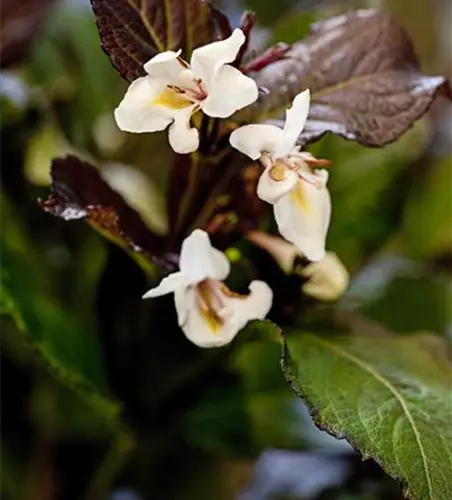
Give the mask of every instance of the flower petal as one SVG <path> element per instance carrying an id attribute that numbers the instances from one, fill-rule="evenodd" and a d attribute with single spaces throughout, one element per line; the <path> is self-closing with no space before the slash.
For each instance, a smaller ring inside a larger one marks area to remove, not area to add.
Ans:
<path id="1" fill-rule="evenodd" d="M 307 89 L 296 96 L 293 101 L 291 108 L 286 110 L 286 118 L 281 141 L 276 152 L 276 157 L 282 157 L 287 155 L 295 146 L 299 136 L 303 129 L 309 112 L 310 98 L 310 91 Z"/>
<path id="2" fill-rule="evenodd" d="M 177 290 L 175 294 L 175 303 L 178 313 L 179 323 L 187 338 L 196 345 L 206 348 L 219 347 L 229 343 L 248 322 L 253 319 L 263 319 L 271 308 L 273 293 L 266 283 L 259 281 L 253 281 L 250 285 L 250 294 L 246 296 L 240 296 L 219 290 L 224 307 L 219 313 L 217 317 L 211 317 L 206 312 L 201 310 L 196 302 L 196 296 L 189 291 Z M 221 283 L 217 284 L 221 287 Z"/>
<path id="3" fill-rule="evenodd" d="M 173 111 L 174 120 L 169 129 L 169 142 L 172 148 L 176 153 L 183 154 L 187 154 L 197 150 L 199 143 L 199 134 L 197 129 L 190 126 L 190 119 L 195 107 L 193 106 Z"/>
<path id="4" fill-rule="evenodd" d="M 172 50 L 168 50 L 165 52 L 161 52 L 148 61 L 143 67 L 147 74 L 153 78 L 158 78 L 162 80 L 166 80 L 166 83 L 170 83 L 175 81 L 186 67 L 179 61 L 179 57 L 182 51 L 181 49 L 176 52 Z"/>
<path id="5" fill-rule="evenodd" d="M 230 264 L 224 253 L 212 247 L 208 234 L 204 230 L 196 229 L 186 238 L 182 244 L 180 259 L 179 264 L 181 272 L 188 276 L 192 284 L 198 283 L 208 278 L 220 280 L 224 280 L 228 275 L 230 271 Z"/>
<path id="6" fill-rule="evenodd" d="M 189 318 L 192 313 L 197 308 L 195 287 L 190 286 L 189 287 L 181 288 L 176 289 L 174 293 L 175 306 L 179 325 L 182 328 L 183 325 L 187 323 Z"/>
<path id="7" fill-rule="evenodd" d="M 176 52 L 172 51 L 166 51 L 158 54 L 149 60 L 144 66 L 145 71 L 153 78 L 164 79 L 168 83 L 175 82 L 182 71 L 186 69 L 184 65 L 178 59 L 182 51 L 180 50 Z"/>
<path id="8" fill-rule="evenodd" d="M 238 110 L 247 106 L 257 100 L 258 96 L 258 88 L 256 82 L 251 78 L 245 75 L 237 69 L 229 65 L 224 65 L 219 69 L 215 78 L 210 87 L 208 95 L 204 102 L 201 105 L 203 112 L 207 115 L 212 117 L 225 118 L 230 116 Z"/>
<path id="9" fill-rule="evenodd" d="M 257 194 L 259 198 L 271 204 L 275 203 L 284 195 L 292 190 L 299 180 L 298 175 L 294 172 L 277 163 L 268 167 L 267 167 L 261 175 L 258 182 L 257 189 Z"/>
<path id="10" fill-rule="evenodd" d="M 301 274 L 307 279 L 302 288 L 305 293 L 314 297 L 319 300 L 326 301 L 332 301 L 336 300 L 343 294 L 347 287 L 349 282 L 349 273 L 335 253 L 327 252 L 325 256 L 321 261 L 311 263 L 304 268 Z"/>
<path id="11" fill-rule="evenodd" d="M 197 77 L 202 79 L 208 90 L 220 67 L 235 60 L 239 50 L 245 41 L 245 36 L 240 29 L 235 29 L 231 35 L 226 39 L 205 45 L 194 50 L 191 59 L 190 63 L 192 71 Z"/>
<path id="12" fill-rule="evenodd" d="M 271 153 L 275 152 L 282 137 L 282 130 L 276 126 L 265 124 L 251 124 L 240 127 L 232 132 L 230 139 L 231 146 L 249 157 L 253 160 L 257 160 L 263 152 Z"/>
<path id="13" fill-rule="evenodd" d="M 274 215 L 281 235 L 287 240 L 295 244 L 303 255 L 312 261 L 320 261 L 325 255 L 325 239 L 329 224 L 331 212 L 331 201 L 327 188 L 319 189 L 305 181 L 299 181 L 294 189 L 278 200 L 274 206 Z"/>
<path id="14" fill-rule="evenodd" d="M 114 114 L 118 127 L 123 131 L 139 133 L 146 132 L 153 132 L 163 130 L 172 122 L 172 118 L 167 114 L 165 108 L 154 106 L 151 102 L 165 89 L 165 85 L 162 81 L 151 79 L 148 75 L 137 79 L 130 85 L 123 99 L 119 105 L 115 110 Z"/>
<path id="15" fill-rule="evenodd" d="M 186 277 L 180 272 L 175 272 L 162 279 L 161 283 L 156 287 L 151 289 L 143 295 L 143 299 L 151 298 L 160 296 L 175 292 L 178 288 L 182 287 L 186 287 L 188 281 Z"/>

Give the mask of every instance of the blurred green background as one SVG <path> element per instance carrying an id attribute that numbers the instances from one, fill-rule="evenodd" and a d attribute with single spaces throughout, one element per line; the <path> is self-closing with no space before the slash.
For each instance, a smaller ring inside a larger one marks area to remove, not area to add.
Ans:
<path id="1" fill-rule="evenodd" d="M 204 499 L 401 499 L 399 486 L 370 461 L 361 463 L 348 444 L 316 430 L 303 405 L 288 389 L 279 368 L 280 346 L 253 338 L 239 343 L 228 356 L 200 352 L 187 342 L 167 334 L 167 323 L 173 314 L 171 301 L 159 303 L 159 320 L 153 315 L 154 305 L 139 299 L 148 285 L 146 276 L 127 255 L 82 222 L 65 223 L 41 211 L 36 200 L 48 194 L 50 159 L 71 151 L 98 164 L 107 180 L 127 198 L 154 231 L 166 234 L 165 193 L 170 156 L 164 135 L 129 136 L 118 131 L 111 115 L 126 87 L 102 51 L 88 1 L 53 1 L 43 27 L 22 59 L 1 72 L 1 100 L 2 384 L 2 494 L 5 499 Z M 334 160 L 329 185 L 333 202 L 333 216 L 326 247 L 337 253 L 352 275 L 351 287 L 338 305 L 350 315 L 366 317 L 398 333 L 434 333 L 451 337 L 451 105 L 444 100 L 435 103 L 429 113 L 396 143 L 381 149 L 369 149 L 329 135 L 310 148 L 316 155 Z M 424 72 L 452 77 L 450 43 L 451 4 L 448 0 L 291 1 L 223 1 L 222 7 L 236 26 L 244 7 L 256 10 L 258 23 L 252 42 L 255 52 L 276 41 L 294 42 L 307 35 L 310 23 L 357 8 L 372 7 L 388 9 L 411 34 Z M 300 316 L 301 326 L 312 319 Z"/>

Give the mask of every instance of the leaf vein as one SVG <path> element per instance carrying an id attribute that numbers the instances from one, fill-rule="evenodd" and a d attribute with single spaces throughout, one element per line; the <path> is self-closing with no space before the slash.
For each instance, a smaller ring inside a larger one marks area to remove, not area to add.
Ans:
<path id="1" fill-rule="evenodd" d="M 367 372 L 383 385 L 394 395 L 401 407 L 411 427 L 420 452 L 427 483 L 430 499 L 434 500 L 432 485 L 429 468 L 425 451 L 421 439 L 419 431 L 408 407 L 402 396 L 393 384 L 378 373 L 373 367 L 344 350 L 326 341 L 315 336 L 311 336 L 319 343 L 322 344 L 335 352 L 340 356 Z"/>

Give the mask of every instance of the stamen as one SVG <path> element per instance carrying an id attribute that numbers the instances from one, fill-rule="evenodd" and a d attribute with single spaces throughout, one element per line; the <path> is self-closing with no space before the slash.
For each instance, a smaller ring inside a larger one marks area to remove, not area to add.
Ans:
<path id="1" fill-rule="evenodd" d="M 190 67 L 189 63 L 184 60 L 183 58 L 179 57 L 177 59 L 179 63 L 187 69 L 191 68 Z"/>
<path id="2" fill-rule="evenodd" d="M 320 183 L 316 182 L 315 180 L 308 178 L 303 175 L 303 173 L 298 172 L 298 175 L 300 179 L 306 182 L 311 185 L 315 186 L 318 190 L 321 186 Z"/>
<path id="3" fill-rule="evenodd" d="M 224 322 L 224 320 L 220 313 L 224 308 L 224 303 L 217 287 L 217 282 L 207 279 L 197 285 L 195 290 L 197 303 L 201 314 L 205 319 L 212 331 L 215 332 L 221 328 Z"/>
<path id="4" fill-rule="evenodd" d="M 166 86 L 171 90 L 178 94 L 184 94 L 185 92 L 186 91 L 178 86 L 169 84 Z"/>
<path id="5" fill-rule="evenodd" d="M 311 154 L 307 152 L 296 151 L 298 152 L 293 152 L 288 156 L 292 156 L 295 158 L 300 159 L 310 166 L 312 168 L 326 168 L 332 166 L 332 161 L 326 159 L 316 158 Z"/>
<path id="6" fill-rule="evenodd" d="M 202 83 L 202 79 L 200 78 L 195 79 L 195 81 L 198 88 L 201 98 L 204 99 L 207 97 L 207 93 Z"/>
<path id="7" fill-rule="evenodd" d="M 286 166 L 284 163 L 277 161 L 277 162 L 273 164 L 273 165 L 269 171 L 269 175 L 271 179 L 278 182 L 279 181 L 284 181 L 286 178 L 285 172 Z"/>
<path id="8" fill-rule="evenodd" d="M 304 159 L 304 160 L 310 167 L 317 168 L 326 168 L 331 166 L 333 162 L 327 159 L 319 159 L 314 157 L 311 159 Z"/>

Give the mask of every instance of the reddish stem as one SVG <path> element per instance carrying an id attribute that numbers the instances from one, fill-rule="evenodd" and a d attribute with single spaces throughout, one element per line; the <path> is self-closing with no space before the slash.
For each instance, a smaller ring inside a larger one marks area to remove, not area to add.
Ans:
<path id="1" fill-rule="evenodd" d="M 249 47 L 250 39 L 251 32 L 254 26 L 255 20 L 255 13 L 251 11 L 245 11 L 242 16 L 239 26 L 239 29 L 241 29 L 245 36 L 245 42 L 241 47 L 233 64 L 235 67 L 240 67 L 242 61 L 245 54 Z"/>
<path id="2" fill-rule="evenodd" d="M 208 5 L 211 11 L 213 19 L 218 30 L 219 38 L 224 39 L 228 38 L 232 33 L 232 28 L 228 18 L 219 8 L 212 4 L 212 2 L 208 0 L 204 0 Z"/>
<path id="3" fill-rule="evenodd" d="M 240 69 L 245 73 L 259 71 L 265 67 L 282 58 L 285 54 L 291 47 L 285 43 L 281 42 L 265 50 L 261 55 L 257 56 L 250 61 L 244 66 Z"/>

